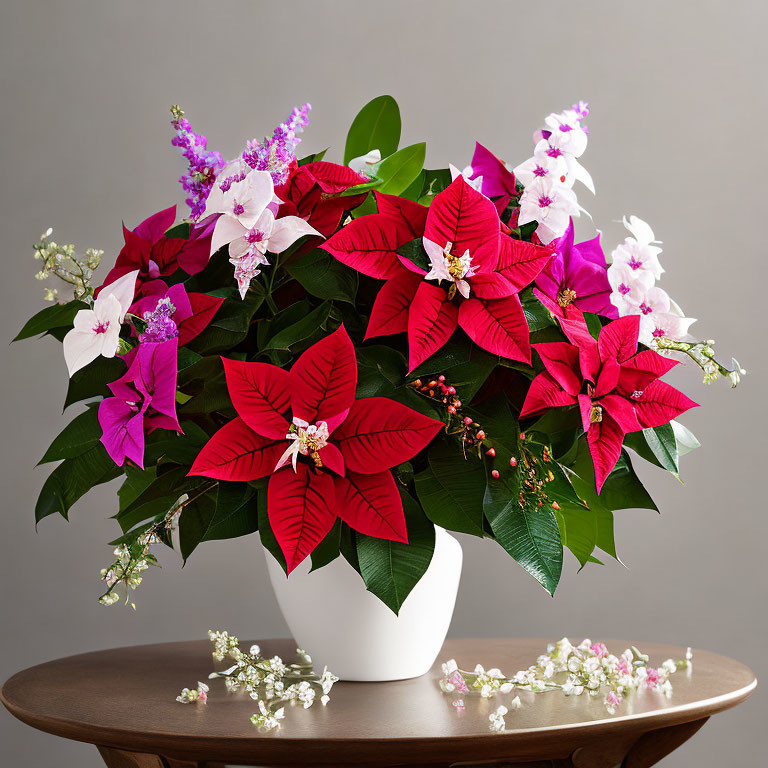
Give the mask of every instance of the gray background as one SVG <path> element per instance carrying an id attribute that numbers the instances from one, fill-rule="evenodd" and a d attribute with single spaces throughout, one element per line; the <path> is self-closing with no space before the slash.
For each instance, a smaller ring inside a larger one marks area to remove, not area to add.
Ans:
<path id="1" fill-rule="evenodd" d="M 531 134 L 547 114 L 583 97 L 593 106 L 590 146 L 582 160 L 597 182 L 598 196 L 578 191 L 611 247 L 623 236 L 620 215 L 634 213 L 648 220 L 665 246 L 663 285 L 699 323 L 693 327 L 701 337 L 716 337 L 722 356 L 734 353 L 751 372 L 741 389 L 704 388 L 693 370 L 677 375 L 678 383 L 705 406 L 683 418 L 705 446 L 684 461 L 685 487 L 653 467 L 642 473 L 664 514 L 627 510 L 616 515 L 617 543 L 626 568 L 615 563 L 578 572 L 572 557 L 553 601 L 492 542 L 465 541 L 465 570 L 451 632 L 455 635 L 612 636 L 689 644 L 733 655 L 765 674 L 765 507 L 760 476 L 765 448 L 765 207 L 767 106 L 764 87 L 766 4 L 757 2 L 532 3 L 360 2 L 3 2 L 0 10 L 2 286 L 0 330 L 7 340 L 42 303 L 30 244 L 50 225 L 59 241 L 104 248 L 110 261 L 121 245 L 120 219 L 131 225 L 182 197 L 177 181 L 184 164 L 169 142 L 168 106 L 177 101 L 213 147 L 232 157 L 247 139 L 270 131 L 296 104 L 309 100 L 315 107 L 302 151 L 333 146 L 332 159 L 340 159 L 347 127 L 362 104 L 379 93 L 393 93 L 402 108 L 405 142 L 428 140 L 428 165 L 466 164 L 476 138 L 515 164 L 531 155 Z M 60 414 L 67 378 L 59 344 L 46 340 L 2 346 L 2 520 L 0 524 L 0 678 L 45 659 L 114 645 L 203 637 L 209 627 L 226 627 L 242 636 L 281 636 L 286 630 L 269 587 L 257 537 L 203 545 L 182 572 L 176 554 L 167 551 L 136 596 L 138 611 L 97 605 L 98 571 L 111 557 L 105 542 L 114 535 L 115 487 L 98 488 L 74 509 L 71 522 L 47 518 L 36 533 L 31 512 L 46 471 L 33 465 L 65 421 Z M 768 747 L 765 696 L 759 691 L 746 705 L 715 718 L 700 735 L 664 762 L 664 766 L 755 766 Z M 99 766 L 95 749 L 34 732 L 4 713 L 0 717 L 0 763 L 18 768 Z M 581 220 L 578 234 L 590 236 L 589 221 Z"/>

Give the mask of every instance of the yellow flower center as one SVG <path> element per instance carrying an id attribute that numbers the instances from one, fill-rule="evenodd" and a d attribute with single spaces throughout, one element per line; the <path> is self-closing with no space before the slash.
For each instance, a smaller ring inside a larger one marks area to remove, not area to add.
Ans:
<path id="1" fill-rule="evenodd" d="M 572 289 L 563 289 L 558 293 L 557 298 L 557 302 L 560 307 L 564 308 L 577 299 L 577 293 Z"/>

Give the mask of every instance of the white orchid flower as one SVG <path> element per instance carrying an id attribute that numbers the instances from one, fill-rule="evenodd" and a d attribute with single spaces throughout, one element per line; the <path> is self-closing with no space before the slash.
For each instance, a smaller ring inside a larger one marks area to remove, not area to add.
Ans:
<path id="1" fill-rule="evenodd" d="M 618 308 L 620 316 L 636 313 L 647 292 L 653 287 L 655 281 L 652 274 L 646 270 L 633 270 L 626 262 L 615 262 L 607 269 L 607 274 L 612 290 L 611 303 Z"/>
<path id="2" fill-rule="evenodd" d="M 655 242 L 661 243 L 656 240 L 652 228 L 644 221 L 635 215 L 630 215 L 628 220 L 626 216 L 623 217 L 623 224 L 639 244 L 644 245 L 648 245 Z"/>
<path id="3" fill-rule="evenodd" d="M 100 356 L 111 358 L 115 356 L 119 348 L 119 338 L 120 328 L 125 316 L 133 301 L 138 270 L 128 273 L 102 289 L 93 304 L 92 308 L 80 310 L 74 318 L 73 327 L 65 336 L 63 342 L 63 350 L 70 377 L 76 372 Z"/>
<path id="4" fill-rule="evenodd" d="M 563 235 L 567 228 L 571 217 L 580 215 L 581 209 L 573 191 L 559 183 L 541 177 L 526 187 L 520 199 L 520 214 L 518 220 L 518 226 L 534 221 L 539 223 L 536 233 L 545 245 Z"/>
<path id="5" fill-rule="evenodd" d="M 552 113 L 545 120 L 545 124 L 550 132 L 549 143 L 553 146 L 577 158 L 581 156 L 587 147 L 588 137 L 578 120 L 574 118 L 574 114 L 559 113 L 561 114 Z"/>
<path id="6" fill-rule="evenodd" d="M 374 168 L 382 159 L 380 149 L 373 149 L 364 155 L 351 159 L 347 166 L 357 173 L 370 177 L 376 176 Z"/>

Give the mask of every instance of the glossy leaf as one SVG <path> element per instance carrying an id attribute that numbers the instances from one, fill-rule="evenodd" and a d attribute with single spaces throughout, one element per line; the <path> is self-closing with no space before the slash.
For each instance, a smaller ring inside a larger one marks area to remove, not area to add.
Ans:
<path id="1" fill-rule="evenodd" d="M 433 523 L 449 530 L 480 536 L 484 536 L 483 523 L 483 502 L 486 483 L 484 466 L 476 456 L 471 454 L 465 459 L 456 446 L 442 441 L 435 441 L 428 452 L 429 468 L 418 474 L 415 479 L 416 492 L 426 515 Z"/>
<path id="2" fill-rule="evenodd" d="M 508 480 L 489 478 L 484 499 L 484 513 L 497 540 L 506 551 L 536 579 L 550 594 L 554 594 L 561 575 L 563 554 L 559 528 L 552 508 L 519 502 L 520 488 L 520 472 L 513 472 Z"/>
<path id="3" fill-rule="evenodd" d="M 401 120 L 399 108 L 394 98 L 388 95 L 382 95 L 370 101 L 362 108 L 353 121 L 347 136 L 344 154 L 344 163 L 347 164 L 354 158 L 362 156 L 374 149 L 378 149 L 384 158 L 396 151 L 400 139 L 401 127 Z"/>
<path id="4" fill-rule="evenodd" d="M 300 255 L 296 259 L 285 265 L 285 270 L 301 284 L 307 292 L 318 298 L 328 300 L 336 300 L 354 304 L 356 294 L 358 286 L 358 277 L 355 271 L 341 263 L 327 252 L 320 249 L 316 249 Z"/>
<path id="5" fill-rule="evenodd" d="M 67 459 L 54 469 L 45 482 L 38 498 L 35 509 L 35 519 L 37 523 L 44 518 L 57 512 L 67 519 L 71 507 L 94 486 L 110 481 L 122 474 L 122 470 L 114 464 L 102 445 L 99 443 L 87 451 L 75 457 Z"/>
<path id="6" fill-rule="evenodd" d="M 98 421 L 98 413 L 96 407 L 89 407 L 73 419 L 59 434 L 51 444 L 38 464 L 73 458 L 82 454 L 94 447 L 98 444 L 102 431 Z"/>
<path id="7" fill-rule="evenodd" d="M 73 300 L 63 304 L 54 304 L 43 309 L 30 318 L 12 341 L 23 340 L 56 329 L 72 327 L 74 318 L 78 311 L 89 308 L 86 303 L 78 300 Z"/>
<path id="8" fill-rule="evenodd" d="M 126 363 L 119 357 L 110 358 L 100 357 L 95 360 L 73 374 L 70 379 L 65 400 L 64 410 L 73 403 L 99 396 L 107 396 L 111 394 L 107 384 L 121 377 L 126 372 Z"/>
<path id="9" fill-rule="evenodd" d="M 386 158 L 378 165 L 377 175 L 382 182 L 377 191 L 387 194 L 398 195 L 408 188 L 420 174 L 423 168 L 426 154 L 426 144 L 422 142 L 405 147 Z"/>
<path id="10" fill-rule="evenodd" d="M 355 538 L 359 568 L 367 589 L 384 602 L 397 615 L 408 596 L 429 567 L 434 552 L 435 540 L 434 526 L 426 518 L 416 502 L 405 490 L 400 491 L 408 529 L 408 544 L 379 539 L 359 534 Z"/>

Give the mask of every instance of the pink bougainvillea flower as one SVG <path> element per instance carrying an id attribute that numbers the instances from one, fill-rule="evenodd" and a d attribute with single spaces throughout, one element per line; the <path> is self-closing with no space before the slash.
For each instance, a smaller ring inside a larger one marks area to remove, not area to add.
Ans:
<path id="1" fill-rule="evenodd" d="M 347 189 L 369 181 L 369 177 L 360 175 L 349 167 L 323 161 L 319 161 L 293 168 L 288 181 L 275 189 L 275 193 L 282 202 L 278 214 L 278 219 L 285 216 L 292 215 L 302 218 L 324 236 L 328 237 L 337 229 L 344 211 L 353 209 L 362 203 L 367 194 L 341 196 Z"/>
<path id="2" fill-rule="evenodd" d="M 178 346 L 183 346 L 193 339 L 207 327 L 224 301 L 223 298 L 211 296 L 207 294 L 194 292 L 188 293 L 183 284 L 175 284 L 169 288 L 162 280 L 148 281 L 143 287 L 143 296 L 134 302 L 130 309 L 130 313 L 149 321 L 157 313 L 163 303 L 171 308 L 167 318 L 173 327 L 167 337 L 178 336 Z"/>
<path id="3" fill-rule="evenodd" d="M 502 233 L 499 218 L 491 200 L 471 188 L 460 175 L 448 188 L 436 195 L 429 209 L 412 202 L 380 194 L 376 196 L 380 213 L 362 217 L 349 224 L 322 246 L 337 259 L 367 275 L 388 280 L 377 295 L 370 318 L 366 338 L 408 331 L 409 365 L 411 371 L 444 345 L 459 325 L 480 346 L 493 353 L 516 360 L 530 362 L 529 329 L 517 294 L 536 277 L 551 256 L 552 250 L 514 239 Z M 432 266 L 429 272 L 398 254 L 397 249 L 420 236 Z"/>
<path id="4" fill-rule="evenodd" d="M 391 468 L 413 457 L 429 443 L 444 424 L 381 396 L 355 400 L 357 369 L 354 347 L 343 326 L 305 351 L 288 371 L 272 365 L 224 359 L 227 386 L 238 417 L 217 431 L 196 458 L 190 473 L 223 480 L 249 481 L 268 476 L 268 512 L 270 523 L 285 558 L 289 574 L 324 539 L 338 516 L 358 532 L 379 538 L 406 542 L 407 532 L 403 509 Z"/>
<path id="5" fill-rule="evenodd" d="M 157 428 L 181 431 L 176 414 L 175 401 L 177 373 L 177 337 L 161 343 L 144 342 L 140 343 L 130 366 L 123 376 L 108 385 L 114 396 L 103 399 L 99 406 L 98 417 L 103 432 L 101 440 L 111 458 L 121 467 L 127 459 L 143 468 L 145 435 Z"/>
<path id="6" fill-rule="evenodd" d="M 598 494 L 620 457 L 625 434 L 665 424 L 697 404 L 676 389 L 659 379 L 678 363 L 649 350 L 637 352 L 640 317 L 635 315 L 617 319 L 602 328 L 596 341 L 586 332 L 574 333 L 573 322 L 562 322 L 562 328 L 572 342 L 553 342 L 534 345 L 545 369 L 533 379 L 519 417 L 525 418 L 554 407 L 578 405 L 593 461 Z"/>
<path id="7" fill-rule="evenodd" d="M 72 328 L 63 339 L 63 352 L 70 376 L 100 356 L 111 358 L 115 356 L 119 348 L 119 337 L 121 325 L 133 299 L 138 269 L 122 276 L 103 289 L 94 301 L 92 308 L 80 310 L 75 316 Z"/>
<path id="8" fill-rule="evenodd" d="M 115 265 L 108 274 L 101 289 L 127 273 L 138 269 L 137 292 L 140 296 L 142 284 L 146 281 L 173 274 L 179 268 L 191 276 L 202 270 L 208 262 L 213 222 L 191 226 L 189 239 L 165 237 L 165 232 L 175 223 L 176 207 L 172 206 L 151 216 L 131 231 L 123 225 L 125 244 L 117 258 Z"/>
<path id="9" fill-rule="evenodd" d="M 563 307 L 573 304 L 583 311 L 602 315 L 614 319 L 618 317 L 618 311 L 611 301 L 612 288 L 608 278 L 605 257 L 600 244 L 600 236 L 578 244 L 574 244 L 574 229 L 572 220 L 564 235 L 557 240 L 555 253 L 536 279 L 536 285 L 544 293 Z"/>
<path id="10" fill-rule="evenodd" d="M 514 174 L 503 161 L 478 142 L 476 142 L 475 150 L 471 164 L 473 179 L 482 178 L 480 190 L 486 196 L 493 199 L 499 213 L 506 208 L 512 196 L 516 195 L 516 180 Z"/>

